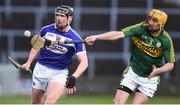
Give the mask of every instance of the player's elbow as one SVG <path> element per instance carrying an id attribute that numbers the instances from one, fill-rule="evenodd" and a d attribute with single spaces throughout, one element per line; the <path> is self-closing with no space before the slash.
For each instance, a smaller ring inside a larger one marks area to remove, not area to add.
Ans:
<path id="1" fill-rule="evenodd" d="M 170 71 L 174 70 L 175 66 L 174 61 L 173 63 L 169 63 L 169 69 L 170 67 L 169 71 Z"/>

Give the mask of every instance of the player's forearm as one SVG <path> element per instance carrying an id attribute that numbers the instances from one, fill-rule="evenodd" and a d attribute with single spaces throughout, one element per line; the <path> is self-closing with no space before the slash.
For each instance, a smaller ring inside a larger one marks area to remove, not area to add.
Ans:
<path id="1" fill-rule="evenodd" d="M 96 36 L 96 40 L 116 40 L 124 37 L 124 36 L 123 32 L 119 31 L 111 31 L 109 32 L 105 32 L 107 33 L 100 34 Z"/>
<path id="2" fill-rule="evenodd" d="M 77 78 L 79 78 L 87 68 L 88 66 L 88 60 L 82 60 L 75 71 L 72 75 L 73 76 Z"/>
<path id="3" fill-rule="evenodd" d="M 159 70 L 159 74 L 170 71 L 174 69 L 174 63 L 167 63 L 158 69 L 161 69 Z"/>
<path id="4" fill-rule="evenodd" d="M 27 61 L 28 64 L 31 64 L 36 57 L 40 50 L 38 49 L 36 49 L 32 48 L 30 52 L 29 57 Z"/>

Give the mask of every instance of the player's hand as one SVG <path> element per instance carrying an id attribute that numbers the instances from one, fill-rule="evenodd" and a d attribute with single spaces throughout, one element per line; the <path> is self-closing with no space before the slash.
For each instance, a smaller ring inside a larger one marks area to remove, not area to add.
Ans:
<path id="1" fill-rule="evenodd" d="M 75 87 L 76 83 L 76 77 L 72 76 L 68 76 L 67 79 L 66 84 L 67 92 L 68 94 L 72 94 L 72 93 L 76 92 L 76 85 Z"/>
<path id="2" fill-rule="evenodd" d="M 22 65 L 22 68 L 25 68 L 22 70 L 28 70 L 30 68 L 30 64 L 26 62 L 26 63 Z"/>
<path id="3" fill-rule="evenodd" d="M 91 35 L 93 36 L 89 36 L 84 39 L 87 44 L 89 45 L 93 45 L 95 42 L 97 38 L 95 35 Z"/>
<path id="4" fill-rule="evenodd" d="M 159 68 L 156 68 L 156 66 L 154 64 L 153 66 L 152 70 L 153 69 L 149 76 L 148 75 L 148 79 L 150 79 L 155 76 L 159 74 Z"/>

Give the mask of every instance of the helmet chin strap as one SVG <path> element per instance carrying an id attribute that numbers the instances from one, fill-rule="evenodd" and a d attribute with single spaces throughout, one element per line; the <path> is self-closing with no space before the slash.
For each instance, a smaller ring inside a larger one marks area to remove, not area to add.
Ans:
<path id="1" fill-rule="evenodd" d="M 68 19 L 67 25 L 70 26 L 70 20 Z"/>
<path id="2" fill-rule="evenodd" d="M 71 20 L 70 16 L 67 16 L 67 22 L 68 26 L 70 26 Z"/>
<path id="3" fill-rule="evenodd" d="M 163 30 L 164 27 L 161 23 L 160 26 L 160 30 Z"/>

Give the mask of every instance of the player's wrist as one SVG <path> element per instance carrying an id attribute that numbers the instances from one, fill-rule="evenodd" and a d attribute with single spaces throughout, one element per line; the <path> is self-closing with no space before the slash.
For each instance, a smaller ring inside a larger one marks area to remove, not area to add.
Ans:
<path id="1" fill-rule="evenodd" d="M 94 35 L 94 41 L 99 40 L 100 35 Z"/>

